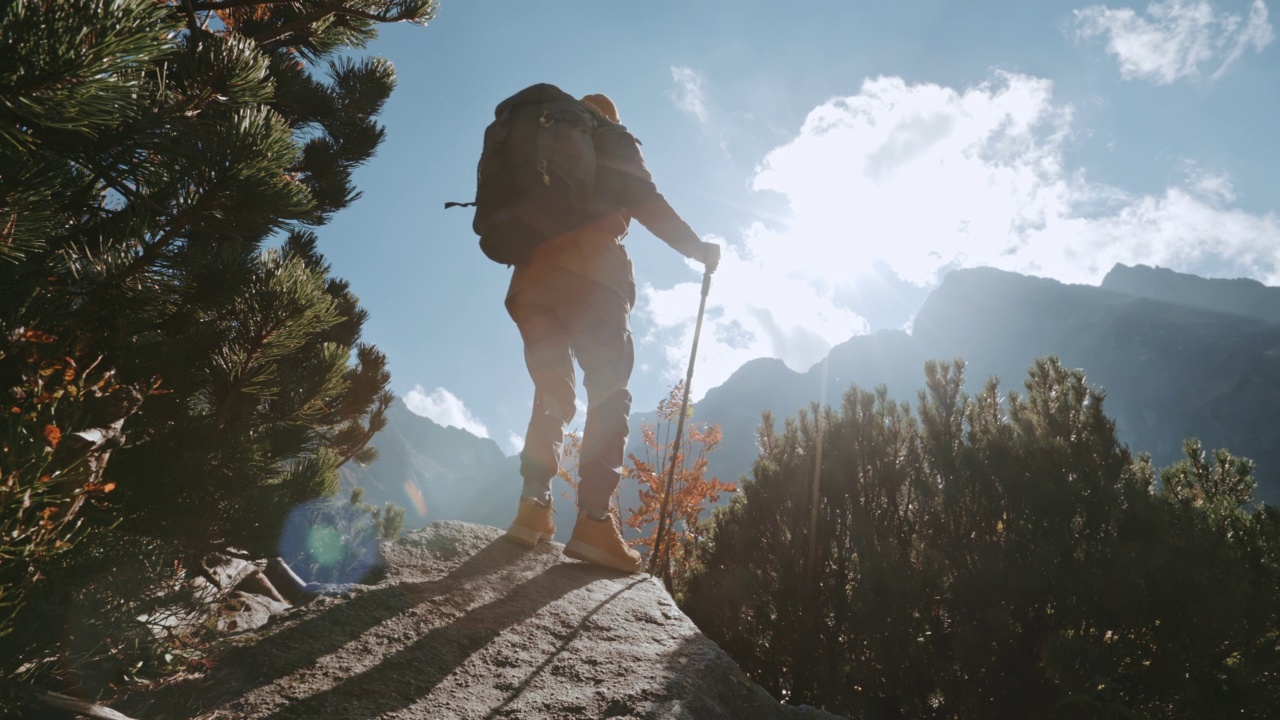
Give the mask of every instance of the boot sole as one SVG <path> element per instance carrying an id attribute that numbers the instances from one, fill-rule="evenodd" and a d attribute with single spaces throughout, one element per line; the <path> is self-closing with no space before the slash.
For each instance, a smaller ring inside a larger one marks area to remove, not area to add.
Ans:
<path id="1" fill-rule="evenodd" d="M 504 537 L 516 543 L 529 548 L 534 548 L 541 541 L 551 542 L 555 530 L 546 533 L 519 526 L 514 525 L 508 528 Z"/>
<path id="2" fill-rule="evenodd" d="M 569 558 L 607 567 L 629 573 L 638 573 L 641 568 L 641 563 L 617 557 L 593 547 L 581 541 L 571 539 L 564 549 L 563 554 Z"/>

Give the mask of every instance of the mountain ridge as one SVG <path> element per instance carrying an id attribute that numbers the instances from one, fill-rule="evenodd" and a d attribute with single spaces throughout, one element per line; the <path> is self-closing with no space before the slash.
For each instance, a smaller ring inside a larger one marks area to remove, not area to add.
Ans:
<path id="1" fill-rule="evenodd" d="M 1194 298 L 1193 306 L 1252 318 L 1272 324 L 1280 318 L 1280 293 L 1256 280 L 1248 278 L 1204 278 L 1167 269 L 1142 265 L 1128 266 L 1118 263 L 1104 277 L 1101 287 L 1137 296 L 1166 301 L 1175 304 L 1187 304 L 1189 298 Z"/>
<path id="2" fill-rule="evenodd" d="M 748 387 L 736 375 L 704 396 L 694 415 L 701 422 L 721 423 L 725 439 L 709 463 L 709 472 L 725 480 L 748 474 L 754 458 L 754 431 L 765 408 L 779 421 L 816 401 L 835 405 L 850 384 L 870 389 L 884 384 L 895 399 L 913 404 L 922 385 L 925 360 L 965 359 L 968 391 L 975 391 L 990 375 L 999 378 L 1005 391 L 1018 390 L 1035 358 L 1055 354 L 1069 367 L 1083 368 L 1090 383 L 1107 391 L 1107 413 L 1117 422 L 1121 437 L 1136 452 L 1149 452 L 1159 466 L 1178 460 L 1184 439 L 1198 436 L 1207 448 L 1223 447 L 1258 462 L 1259 495 L 1272 503 L 1280 499 L 1280 410 L 1280 314 L 1271 323 L 1258 316 L 1257 307 L 1280 306 L 1280 288 L 1199 278 L 1155 269 L 1116 267 L 1108 287 L 1076 285 L 989 268 L 951 271 L 918 312 L 911 334 L 893 330 L 855 337 L 834 347 L 825 359 L 802 373 L 772 364 L 770 377 L 754 371 Z M 1158 283 L 1171 278 L 1178 287 L 1213 287 L 1220 281 L 1246 288 L 1245 295 L 1215 292 L 1203 303 L 1185 292 L 1177 303 L 1161 299 L 1173 293 Z M 752 419 L 734 397 L 760 398 L 760 386 L 804 389 L 756 409 Z"/>

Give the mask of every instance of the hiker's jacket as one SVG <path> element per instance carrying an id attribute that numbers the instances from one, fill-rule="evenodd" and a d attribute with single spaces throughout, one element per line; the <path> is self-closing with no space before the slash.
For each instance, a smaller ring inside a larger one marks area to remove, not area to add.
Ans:
<path id="1" fill-rule="evenodd" d="M 525 288 L 533 284 L 552 281 L 561 269 L 586 277 L 612 289 L 625 299 L 631 308 L 635 302 L 635 285 L 632 266 L 622 242 L 633 217 L 656 236 L 687 257 L 700 258 L 702 242 L 693 230 L 674 210 L 658 191 L 646 166 L 637 140 L 621 125 L 607 122 L 597 131 L 595 140 L 597 157 L 596 197 L 601 207 L 580 229 L 537 245 L 529 261 L 515 266 L 507 297 L 508 304 Z"/>

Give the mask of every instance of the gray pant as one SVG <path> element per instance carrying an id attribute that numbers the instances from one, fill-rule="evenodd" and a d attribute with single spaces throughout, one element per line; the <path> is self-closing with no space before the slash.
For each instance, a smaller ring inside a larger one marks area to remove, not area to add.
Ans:
<path id="1" fill-rule="evenodd" d="M 581 367 L 587 396 L 587 412 L 578 467 L 578 507 L 583 512 L 602 513 L 608 509 L 611 497 L 621 477 L 631 400 L 627 386 L 634 363 L 634 349 L 629 324 L 629 303 L 613 289 L 563 269 L 508 298 L 507 307 L 523 338 L 526 364 L 535 387 L 534 404 L 521 457 L 524 497 L 549 498 L 551 479 L 556 473 L 566 427 L 575 415 L 575 357 Z"/>

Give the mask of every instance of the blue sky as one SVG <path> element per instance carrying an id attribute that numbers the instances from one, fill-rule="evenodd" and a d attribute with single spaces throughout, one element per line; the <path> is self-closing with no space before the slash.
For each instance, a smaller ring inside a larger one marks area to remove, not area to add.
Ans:
<path id="1" fill-rule="evenodd" d="M 444 0 L 430 27 L 388 27 L 368 51 L 393 60 L 400 80 L 383 116 L 388 135 L 377 156 L 356 174 L 363 198 L 321 230 L 322 249 L 372 313 L 364 336 L 390 355 L 394 389 L 420 413 L 492 438 L 508 452 L 516 452 L 533 398 L 517 333 L 501 305 L 510 271 L 479 253 L 467 210 L 443 210 L 444 201 L 472 199 L 481 135 L 498 101 L 533 82 L 551 82 L 576 95 L 601 91 L 614 99 L 623 121 L 640 139 L 661 192 L 701 235 L 726 244 L 725 260 L 713 283 L 694 385 L 695 399 L 753 357 L 773 356 L 802 371 L 850 335 L 907 325 L 927 293 L 950 268 L 983 265 L 1095 285 L 1115 262 L 1144 263 L 1208 275 L 1249 277 L 1280 285 L 1280 142 L 1273 128 L 1280 111 L 1280 59 L 1269 0 L 1166 0 L 1150 4 L 1067 2 L 944 1 L 668 2 Z M 636 225 L 627 240 L 641 291 L 632 320 L 637 342 L 634 410 L 649 410 L 685 370 L 701 272 Z"/>

